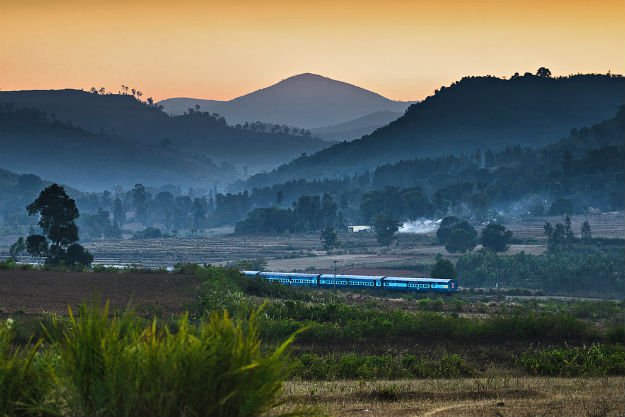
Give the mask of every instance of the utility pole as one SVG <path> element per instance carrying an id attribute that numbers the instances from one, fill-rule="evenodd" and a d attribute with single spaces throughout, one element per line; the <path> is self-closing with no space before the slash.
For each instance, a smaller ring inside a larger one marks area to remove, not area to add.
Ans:
<path id="1" fill-rule="evenodd" d="M 499 301 L 500 297 L 500 291 L 499 274 L 499 268 L 496 268 L 496 284 L 497 298 Z"/>
<path id="2" fill-rule="evenodd" d="M 336 291 L 336 283 L 337 267 L 337 260 L 333 260 L 334 266 L 334 288 Z"/>

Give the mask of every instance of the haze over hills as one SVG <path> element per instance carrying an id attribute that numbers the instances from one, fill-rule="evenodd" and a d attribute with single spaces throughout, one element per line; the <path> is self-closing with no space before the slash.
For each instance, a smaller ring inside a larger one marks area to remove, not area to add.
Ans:
<path id="1" fill-rule="evenodd" d="M 307 73 L 290 77 L 275 84 L 229 101 L 220 101 L 189 98 L 172 98 L 159 102 L 167 113 L 181 114 L 198 104 L 203 111 L 215 112 L 225 117 L 231 123 L 238 123 L 258 121 L 266 123 L 290 125 L 309 129 L 328 126 L 346 122 L 377 112 L 392 112 L 401 113 L 412 103 L 394 101 L 368 90 L 350 84 L 314 74 Z"/>
<path id="2" fill-rule="evenodd" d="M 315 154 L 301 157 L 267 174 L 260 174 L 250 179 L 248 186 L 259 186 L 300 178 L 318 178 L 347 175 L 372 169 L 383 163 L 422 157 L 472 152 L 478 149 L 498 149 L 510 145 L 541 146 L 567 136 L 571 128 L 593 124 L 613 117 L 619 106 L 625 104 L 625 77 L 610 75 L 579 75 L 555 78 L 527 74 L 507 80 L 493 77 L 466 77 L 448 87 L 444 87 L 422 102 L 412 105 L 401 118 L 358 140 L 336 144 Z"/>
<path id="3" fill-rule="evenodd" d="M 35 174 L 39 176 L 85 190 L 99 190 L 119 185 L 130 187 L 137 183 L 153 185 L 174 184 L 182 186 L 205 186 L 224 185 L 237 175 L 237 170 L 231 165 L 219 165 L 208 159 L 183 153 L 166 146 L 153 146 L 111 135 L 93 133 L 69 124 L 50 120 L 45 112 L 34 109 L 15 109 L 7 105 L 0 105 L 0 143 L 2 147 L 0 154 L 0 167 L 22 174 Z"/>
<path id="4" fill-rule="evenodd" d="M 131 95 L 109 94 L 94 94 L 76 90 L 40 90 L 30 91 L 0 92 L 0 103 L 12 103 L 17 107 L 38 109 L 44 111 L 56 120 L 67 122 L 90 133 L 120 137 L 130 142 L 134 141 L 145 145 L 159 145 L 165 143 L 172 149 L 177 149 L 184 153 L 200 155 L 217 163 L 225 162 L 248 168 L 251 172 L 269 168 L 306 152 L 315 152 L 328 144 L 318 139 L 282 133 L 258 132 L 228 126 L 225 120 L 216 118 L 204 113 L 197 113 L 172 117 L 163 112 L 159 107 L 141 102 Z M 63 139 L 55 138 L 55 142 Z"/>
<path id="5" fill-rule="evenodd" d="M 312 134 L 325 140 L 331 140 L 338 141 L 356 139 L 372 132 L 378 128 L 386 125 L 402 116 L 404 113 L 388 111 L 379 111 L 345 122 L 328 126 L 310 129 Z"/>

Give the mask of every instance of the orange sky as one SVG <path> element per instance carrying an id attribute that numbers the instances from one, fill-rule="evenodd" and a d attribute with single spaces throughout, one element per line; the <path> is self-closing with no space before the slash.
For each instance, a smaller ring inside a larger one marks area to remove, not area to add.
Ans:
<path id="1" fill-rule="evenodd" d="M 446 85 L 463 76 L 488 74 L 506 76 L 547 66 L 557 75 L 581 72 L 625 72 L 625 1 L 550 0 L 389 0 L 385 1 L 353 0 L 318 1 L 248 0 L 192 1 L 178 0 L 128 1 L 116 0 L 0 0 L 0 89 L 88 88 L 95 86 L 117 91 L 120 84 L 130 85 L 157 99 L 180 96 L 229 99 L 303 72 L 317 73 L 364 87 L 394 99 L 406 100 L 423 98 L 442 85 Z"/>

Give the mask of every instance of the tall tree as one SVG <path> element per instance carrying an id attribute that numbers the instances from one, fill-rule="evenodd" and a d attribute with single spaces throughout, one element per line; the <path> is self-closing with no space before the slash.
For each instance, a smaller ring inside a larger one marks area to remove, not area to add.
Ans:
<path id="1" fill-rule="evenodd" d="M 491 223 L 482 229 L 480 240 L 484 248 L 496 252 L 506 252 L 509 248 L 509 242 L 513 235 L 513 233 L 502 225 Z"/>
<path id="2" fill-rule="evenodd" d="M 374 222 L 374 227 L 378 243 L 384 246 L 389 246 L 395 239 L 395 233 L 398 231 L 401 224 L 398 220 L 384 213 L 381 213 L 375 217 Z"/>
<path id="3" fill-rule="evenodd" d="M 38 223 L 45 235 L 30 235 L 26 241 L 28 252 L 34 255 L 46 256 L 46 262 L 54 264 L 64 262 L 71 266 L 77 263 L 88 266 L 94 258 L 82 246 L 76 243 L 79 239 L 77 227 L 75 221 L 79 216 L 79 212 L 73 199 L 68 196 L 63 187 L 56 184 L 52 185 L 41 191 L 39 196 L 34 202 L 27 206 L 28 215 L 40 215 Z M 51 244 L 47 246 L 50 239 Z"/>

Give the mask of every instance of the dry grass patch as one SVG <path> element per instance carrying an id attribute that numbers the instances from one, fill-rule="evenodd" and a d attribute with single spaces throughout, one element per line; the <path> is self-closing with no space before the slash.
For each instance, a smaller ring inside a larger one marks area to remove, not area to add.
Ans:
<path id="1" fill-rule="evenodd" d="M 293 381 L 288 383 L 285 392 L 286 405 L 312 405 L 333 416 L 360 416 L 383 417 L 406 416 L 468 417 L 475 416 L 534 416 L 546 417 L 550 416 L 615 417 L 625 416 L 625 378 L 520 378 L 499 377 L 484 379 L 428 380 L 379 381 L 373 382 L 356 381 L 314 382 Z"/>

